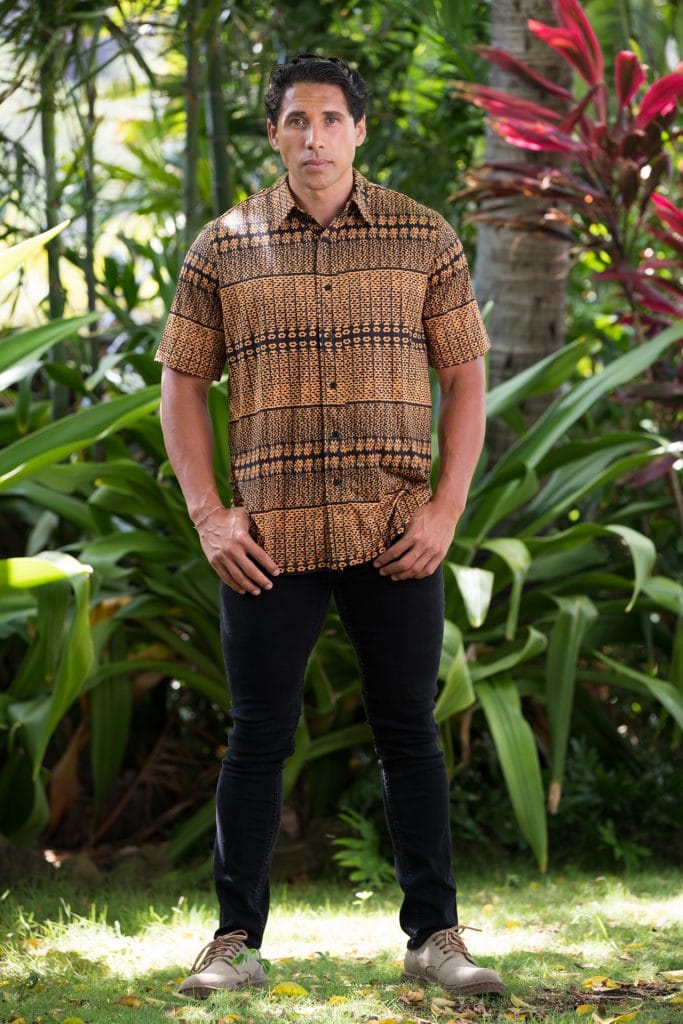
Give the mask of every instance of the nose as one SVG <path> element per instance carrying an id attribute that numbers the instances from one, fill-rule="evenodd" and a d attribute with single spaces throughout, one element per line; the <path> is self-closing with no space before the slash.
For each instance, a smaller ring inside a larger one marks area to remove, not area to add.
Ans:
<path id="1" fill-rule="evenodd" d="M 322 134 L 318 126 L 310 122 L 308 129 L 306 143 L 307 141 L 307 147 L 313 150 L 316 150 L 324 145 L 322 138 Z"/>

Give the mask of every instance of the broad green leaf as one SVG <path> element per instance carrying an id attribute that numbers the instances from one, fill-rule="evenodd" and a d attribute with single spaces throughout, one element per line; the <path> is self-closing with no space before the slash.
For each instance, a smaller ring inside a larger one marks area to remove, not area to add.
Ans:
<path id="1" fill-rule="evenodd" d="M 490 604 L 492 594 L 494 578 L 493 574 L 487 570 L 460 565 L 447 561 L 446 565 L 453 573 L 464 604 L 469 623 L 474 628 L 478 628 L 485 621 Z"/>
<path id="2" fill-rule="evenodd" d="M 128 675 L 120 675 L 102 680 L 90 690 L 88 708 L 91 733 L 90 753 L 94 784 L 95 804 L 98 809 L 113 785 L 119 772 L 129 736 L 129 728 L 132 706 L 132 689 Z M 111 638 L 110 647 L 114 656 L 125 652 L 125 640 L 120 633 Z"/>
<path id="3" fill-rule="evenodd" d="M 523 717 L 519 695 L 514 683 L 509 679 L 499 679 L 494 682 L 480 682 L 475 685 L 476 694 L 482 705 L 498 756 L 517 821 L 536 857 L 540 870 L 544 872 L 547 867 L 547 826 L 540 766 L 535 740 L 531 728 Z"/>
<path id="4" fill-rule="evenodd" d="M 599 652 L 595 652 L 595 656 L 606 665 L 610 667 L 617 678 L 624 686 L 631 682 L 637 684 L 640 692 L 646 691 L 653 697 L 669 712 L 676 722 L 679 728 L 683 729 L 683 693 L 678 686 L 631 668 Z"/>
<path id="5" fill-rule="evenodd" d="M 0 391 L 25 378 L 38 365 L 39 357 L 50 348 L 98 318 L 99 314 L 94 313 L 66 320 L 53 321 L 35 328 L 23 331 L 0 340 Z"/>
<path id="6" fill-rule="evenodd" d="M 369 725 L 365 723 L 359 723 L 325 733 L 311 740 L 306 752 L 306 763 L 338 751 L 360 746 L 371 742 L 372 734 Z"/>
<path id="7" fill-rule="evenodd" d="M 76 412 L 54 424 L 50 424 L 7 446 L 0 453 L 0 491 L 5 490 L 21 479 L 35 474 L 45 467 L 61 460 L 74 452 L 93 444 L 107 435 L 150 413 L 159 406 L 159 386 L 152 386 L 129 395 L 122 396 Z"/>
<path id="8" fill-rule="evenodd" d="M 141 530 L 131 530 L 97 538 L 82 549 L 80 558 L 96 567 L 103 564 L 113 564 L 121 558 L 133 555 L 149 560 L 170 560 L 179 555 L 179 544 L 177 540 L 164 537 Z"/>
<path id="9" fill-rule="evenodd" d="M 516 464 L 509 469 L 504 482 L 497 480 L 495 484 L 477 484 L 472 491 L 472 502 L 473 512 L 466 521 L 461 533 L 468 537 L 474 537 L 477 542 L 481 542 L 494 526 L 504 520 L 524 504 L 538 491 L 539 482 L 535 470 L 526 464 Z"/>
<path id="10" fill-rule="evenodd" d="M 496 676 L 507 672 L 518 665 L 536 657 L 546 649 L 547 643 L 545 635 L 532 627 L 527 627 L 525 639 L 508 644 L 502 644 L 491 654 L 470 663 L 470 673 L 472 680 L 476 683 L 491 676 Z"/>
<path id="11" fill-rule="evenodd" d="M 205 804 L 175 832 L 166 850 L 167 855 L 172 862 L 177 861 L 206 834 L 215 830 L 216 821 L 215 798 L 213 798 Z"/>
<path id="12" fill-rule="evenodd" d="M 68 555 L 60 552 L 45 552 L 35 557 L 19 557 L 0 560 L 0 594 L 17 589 L 30 588 L 62 580 L 70 579 L 77 575 L 83 576 L 92 573 L 92 567 L 85 565 Z"/>
<path id="13" fill-rule="evenodd" d="M 534 395 L 552 391 L 569 378 L 574 372 L 578 363 L 591 349 L 595 343 L 592 339 L 580 339 L 565 346 L 500 384 L 490 390 L 487 396 L 487 417 L 500 416 L 505 410 Z"/>
<path id="14" fill-rule="evenodd" d="M 48 242 L 65 228 L 71 221 L 65 220 L 59 224 L 34 237 L 0 251 L 0 278 L 5 276 L 27 259 L 41 250 L 44 246 Z"/>
<path id="15" fill-rule="evenodd" d="M 506 564 L 512 574 L 512 584 L 509 603 L 505 634 L 507 640 L 512 640 L 516 632 L 523 584 L 531 562 L 531 558 L 528 547 L 520 540 L 516 538 L 493 538 L 482 542 L 481 547 L 499 556 Z"/>
<path id="16" fill-rule="evenodd" d="M 475 697 L 461 633 L 454 624 L 449 622 L 450 632 L 456 634 L 456 644 L 454 652 L 450 656 L 450 662 L 447 668 L 445 682 L 437 701 L 434 713 L 436 721 L 440 723 L 470 706 L 474 703 Z"/>
<path id="17" fill-rule="evenodd" d="M 550 406 L 530 428 L 522 439 L 513 445 L 500 459 L 489 476 L 488 481 L 491 485 L 514 463 L 523 462 L 534 468 L 559 439 L 603 396 L 640 375 L 674 343 L 683 337 L 683 322 L 667 328 L 655 337 L 622 355 L 609 364 L 599 373 L 576 384 Z"/>
<path id="18" fill-rule="evenodd" d="M 626 608 L 627 612 L 631 610 L 646 580 L 650 576 L 656 560 L 656 550 L 654 544 L 649 538 L 637 531 L 625 525 L 612 524 L 605 527 L 608 532 L 618 535 L 622 540 L 629 550 L 634 565 L 634 584 L 631 598 Z"/>
<path id="19" fill-rule="evenodd" d="M 283 794 L 288 794 L 298 778 L 307 761 L 311 740 L 304 714 L 301 714 L 295 736 L 295 748 L 293 754 L 286 760 L 283 775 Z"/>
<path id="20" fill-rule="evenodd" d="M 89 677 L 83 692 L 90 691 L 100 685 L 102 681 L 124 673 L 133 674 L 143 672 L 157 672 L 161 676 L 169 676 L 192 688 L 212 702 L 226 710 L 230 709 L 230 701 L 228 689 L 226 685 L 180 661 L 165 660 L 157 658 L 137 658 L 107 663 L 99 666 Z"/>
<path id="21" fill-rule="evenodd" d="M 546 705 L 549 719 L 551 746 L 551 773 L 548 803 L 550 813 L 555 813 L 559 804 L 571 722 L 577 665 L 581 644 L 587 627 L 597 615 L 595 607 L 588 597 L 582 595 L 575 598 L 554 597 L 559 609 L 551 634 L 546 661 Z"/>
<path id="22" fill-rule="evenodd" d="M 650 576 L 643 584 L 643 590 L 651 600 L 668 610 L 679 616 L 683 616 L 683 586 L 675 580 L 662 576 Z"/>

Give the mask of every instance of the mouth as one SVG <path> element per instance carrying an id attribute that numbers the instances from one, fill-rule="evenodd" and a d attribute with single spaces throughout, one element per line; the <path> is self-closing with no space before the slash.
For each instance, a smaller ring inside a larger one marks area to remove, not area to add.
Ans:
<path id="1" fill-rule="evenodd" d="M 327 160 L 321 159 L 312 159 L 304 162 L 304 166 L 314 170 L 317 169 L 321 169 L 329 165 L 332 162 Z"/>

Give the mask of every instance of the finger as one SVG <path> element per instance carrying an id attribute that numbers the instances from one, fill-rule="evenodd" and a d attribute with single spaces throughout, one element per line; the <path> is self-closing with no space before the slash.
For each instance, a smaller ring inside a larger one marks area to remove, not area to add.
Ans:
<path id="1" fill-rule="evenodd" d="M 256 596 L 260 594 L 261 590 L 257 584 L 248 576 L 239 563 L 233 560 L 228 565 L 228 572 L 241 591 L 250 593 Z"/>
<path id="2" fill-rule="evenodd" d="M 246 554 L 235 555 L 233 563 L 252 584 L 265 589 L 272 589 L 272 581 L 262 572 L 254 561 Z"/>
<path id="3" fill-rule="evenodd" d="M 250 558 L 259 563 L 266 571 L 272 575 L 278 575 L 280 572 L 280 568 L 267 552 L 249 535 L 245 541 L 244 547 Z"/>
<path id="4" fill-rule="evenodd" d="M 241 586 L 237 582 L 231 574 L 227 570 L 223 569 L 220 570 L 216 569 L 217 572 L 222 581 L 233 591 L 241 595 L 246 594 L 246 590 Z"/>
<path id="5" fill-rule="evenodd" d="M 429 553 L 425 553 L 422 557 L 418 557 L 408 569 L 395 573 L 391 575 L 392 580 L 402 580 L 412 578 L 420 578 L 426 574 L 426 567 L 429 563 L 431 557 Z"/>
<path id="6" fill-rule="evenodd" d="M 380 575 L 389 576 L 393 577 L 398 574 L 404 573 L 412 570 L 414 566 L 419 559 L 419 553 L 411 548 L 402 558 L 390 563 L 380 570 Z"/>
<path id="7" fill-rule="evenodd" d="M 405 553 L 412 545 L 413 541 L 406 532 L 388 548 L 375 559 L 373 564 L 377 568 L 384 567 Z"/>

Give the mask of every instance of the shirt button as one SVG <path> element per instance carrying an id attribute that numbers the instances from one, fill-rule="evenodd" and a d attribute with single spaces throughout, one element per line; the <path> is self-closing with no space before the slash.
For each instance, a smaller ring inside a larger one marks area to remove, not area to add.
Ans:
<path id="1" fill-rule="evenodd" d="M 331 389 L 336 389 L 337 385 L 336 381 L 334 380 L 333 380 L 329 382 L 328 387 Z"/>
<path id="2" fill-rule="evenodd" d="M 323 289 L 327 292 L 330 292 L 332 289 L 332 285 L 328 283 L 328 284 L 323 285 Z"/>
<path id="3" fill-rule="evenodd" d="M 340 486 L 341 484 L 341 479 L 337 477 L 333 479 L 333 484 L 336 486 Z"/>
<path id="4" fill-rule="evenodd" d="M 341 440 L 340 439 L 340 435 L 338 431 L 333 431 L 330 436 L 332 440 L 337 441 Z"/>

